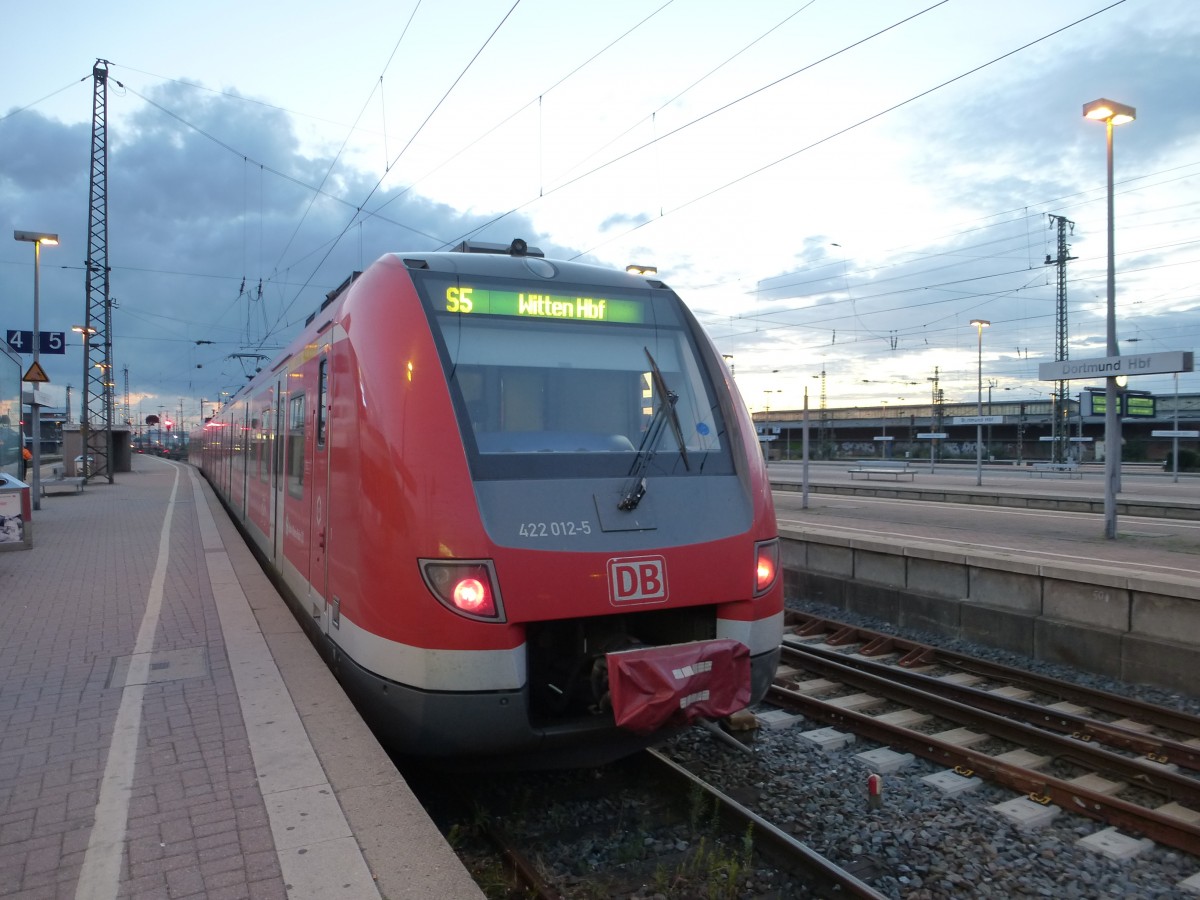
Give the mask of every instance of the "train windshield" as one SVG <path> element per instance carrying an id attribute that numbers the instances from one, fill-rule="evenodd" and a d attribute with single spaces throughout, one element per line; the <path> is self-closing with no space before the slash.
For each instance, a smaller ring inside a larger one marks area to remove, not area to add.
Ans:
<path id="1" fill-rule="evenodd" d="M 444 351 L 444 363 L 475 478 L 569 477 L 586 474 L 624 476 L 635 470 L 647 475 L 725 474 L 733 471 L 722 413 L 678 298 L 666 291 L 627 291 L 555 284 L 553 294 L 532 292 L 530 286 L 492 278 L 472 280 L 431 276 L 422 280 Z"/>

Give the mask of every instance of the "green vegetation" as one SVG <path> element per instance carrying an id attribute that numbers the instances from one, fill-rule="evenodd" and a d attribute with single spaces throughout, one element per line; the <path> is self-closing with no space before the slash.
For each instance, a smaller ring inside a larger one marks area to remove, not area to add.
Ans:
<path id="1" fill-rule="evenodd" d="M 1193 471 L 1200 470 L 1200 452 L 1188 449 L 1180 448 L 1178 454 L 1178 471 Z M 1170 454 L 1164 462 L 1164 470 L 1169 472 L 1175 470 L 1172 457 Z"/>

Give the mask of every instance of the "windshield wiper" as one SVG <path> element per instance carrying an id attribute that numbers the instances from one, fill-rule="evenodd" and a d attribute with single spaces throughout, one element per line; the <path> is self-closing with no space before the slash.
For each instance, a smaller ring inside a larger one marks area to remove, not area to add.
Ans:
<path id="1" fill-rule="evenodd" d="M 676 439 L 685 469 L 691 471 L 681 426 L 675 406 L 679 398 L 678 393 L 669 390 L 658 366 L 648 348 L 644 349 L 651 368 L 653 386 L 656 394 L 661 398 L 659 404 L 655 410 L 637 451 L 637 455 L 631 468 L 629 485 L 618 505 L 619 510 L 630 511 L 637 507 L 646 492 L 645 472 L 656 452 L 664 424 L 669 422 Z"/>

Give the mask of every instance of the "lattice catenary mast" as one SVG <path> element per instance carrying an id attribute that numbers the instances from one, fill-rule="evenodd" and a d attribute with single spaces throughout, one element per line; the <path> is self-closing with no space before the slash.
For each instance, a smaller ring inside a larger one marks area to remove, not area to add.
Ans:
<path id="1" fill-rule="evenodd" d="M 108 62 L 99 58 L 93 69 L 94 85 L 87 259 L 85 263 L 86 287 L 85 349 L 80 424 L 83 453 L 93 459 L 84 474 L 91 479 L 103 477 L 113 483 L 113 405 L 114 371 L 112 363 L 111 314 L 109 282 L 107 204 L 107 130 L 106 123 Z"/>
<path id="2" fill-rule="evenodd" d="M 1066 294 L 1066 263 L 1077 258 L 1068 255 L 1067 232 L 1069 227 L 1073 233 L 1074 222 L 1058 215 L 1050 214 L 1051 227 L 1057 227 L 1057 254 L 1054 259 L 1047 255 L 1045 264 L 1057 266 L 1056 319 L 1056 361 L 1069 359 L 1068 344 L 1068 320 Z M 1067 381 L 1060 380 L 1055 383 L 1052 429 L 1052 461 L 1061 463 L 1067 461 L 1067 448 L 1069 437 L 1069 399 Z"/>

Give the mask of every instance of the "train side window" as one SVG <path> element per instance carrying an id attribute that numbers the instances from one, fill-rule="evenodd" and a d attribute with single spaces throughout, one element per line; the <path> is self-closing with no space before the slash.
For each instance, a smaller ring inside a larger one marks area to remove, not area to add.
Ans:
<path id="1" fill-rule="evenodd" d="M 324 358 L 319 362 L 318 381 L 318 394 L 316 416 L 316 440 L 317 446 L 323 448 L 326 443 L 326 425 L 327 391 L 328 387 L 327 368 L 328 360 Z"/>
<path id="2" fill-rule="evenodd" d="M 289 495 L 298 499 L 303 499 L 304 448 L 305 404 L 305 395 L 301 393 L 292 397 L 289 406 L 288 426 L 286 444 L 286 482 Z"/>

